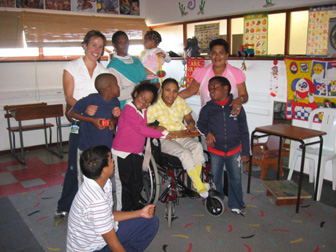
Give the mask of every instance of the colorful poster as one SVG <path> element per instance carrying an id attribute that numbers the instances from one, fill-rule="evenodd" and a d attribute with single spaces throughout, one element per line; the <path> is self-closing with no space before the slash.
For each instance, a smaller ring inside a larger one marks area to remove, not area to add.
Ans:
<path id="1" fill-rule="evenodd" d="M 186 87 L 188 87 L 191 83 L 193 79 L 193 72 L 196 68 L 200 68 L 204 67 L 205 63 L 205 62 L 204 58 L 200 57 L 190 58 L 188 56 L 187 61 L 186 78 Z M 199 94 L 199 93 L 200 92 L 196 93 Z"/>
<path id="2" fill-rule="evenodd" d="M 16 7 L 18 8 L 22 8 L 39 9 L 44 9 L 44 1 L 36 0 L 17 0 L 16 3 Z"/>
<path id="3" fill-rule="evenodd" d="M 129 15 L 140 15 L 140 11 L 139 0 L 120 0 L 120 14 Z"/>
<path id="4" fill-rule="evenodd" d="M 287 75 L 287 106 L 286 115 L 287 119 L 307 120 L 311 111 L 319 107 L 329 107 L 336 108 L 336 59 L 325 60 L 319 59 L 295 59 L 287 58 L 285 59 Z"/>
<path id="5" fill-rule="evenodd" d="M 104 13 L 115 14 L 119 14 L 119 0 L 97 0 L 97 13 Z"/>
<path id="6" fill-rule="evenodd" d="M 328 36 L 329 26 L 329 19 L 336 17 L 336 5 L 331 5 L 327 6 L 314 7 L 309 10 L 308 32 L 307 45 L 307 55 L 327 55 Z"/>
<path id="7" fill-rule="evenodd" d="M 94 0 L 71 0 L 72 10 L 72 11 L 83 12 L 95 13 L 96 11 L 96 1 Z"/>
<path id="8" fill-rule="evenodd" d="M 45 0 L 45 9 L 58 10 L 71 11 L 71 5 L 70 0 Z"/>
<path id="9" fill-rule="evenodd" d="M 207 51 L 209 48 L 209 43 L 214 39 L 220 38 L 219 37 L 219 23 L 212 23 L 214 24 L 196 25 L 195 26 L 195 36 L 197 39 L 199 44 L 198 44 L 202 51 Z"/>
<path id="10" fill-rule="evenodd" d="M 260 14 L 255 14 L 245 15 L 244 18 L 244 34 L 243 45 L 248 45 L 248 47 L 254 48 L 254 54 L 257 55 L 267 55 L 268 35 L 268 14 L 266 13 L 258 13 Z"/>
<path id="11" fill-rule="evenodd" d="M 11 7 L 15 8 L 16 6 L 16 0 L 2 0 L 4 1 L 0 1 L 0 7 Z"/>

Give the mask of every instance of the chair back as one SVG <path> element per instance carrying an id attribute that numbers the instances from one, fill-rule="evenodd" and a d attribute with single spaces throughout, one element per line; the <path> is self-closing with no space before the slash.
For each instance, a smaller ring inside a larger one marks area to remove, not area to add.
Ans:
<path id="1" fill-rule="evenodd" d="M 280 137 L 274 135 L 270 135 L 268 138 L 267 143 L 266 141 L 266 146 L 267 150 L 279 150 L 279 145 Z M 283 146 L 285 141 L 284 140 L 283 138 L 282 145 Z"/>
<path id="2" fill-rule="evenodd" d="M 334 108 L 320 108 L 313 110 L 310 114 L 308 120 L 309 124 L 309 128 L 313 128 L 313 122 L 317 122 L 316 117 L 320 118 L 322 116 L 318 114 L 321 113 L 323 114 L 320 130 L 325 132 L 328 134 L 323 136 L 323 149 L 330 151 L 335 152 L 335 148 L 336 128 L 336 109 Z"/>

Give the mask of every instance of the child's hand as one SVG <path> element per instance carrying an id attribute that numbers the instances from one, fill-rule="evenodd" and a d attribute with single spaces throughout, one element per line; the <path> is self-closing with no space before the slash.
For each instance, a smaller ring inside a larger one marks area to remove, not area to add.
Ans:
<path id="1" fill-rule="evenodd" d="M 90 116 L 94 116 L 98 108 L 98 106 L 94 105 L 89 105 L 86 110 L 85 112 Z"/>
<path id="2" fill-rule="evenodd" d="M 162 52 L 158 52 L 156 55 L 159 57 L 164 58 L 166 57 L 166 54 Z"/>
<path id="3" fill-rule="evenodd" d="M 116 108 L 113 108 L 112 112 L 113 116 L 118 118 L 120 116 L 121 112 L 120 108 L 118 107 L 114 107 Z"/>
<path id="4" fill-rule="evenodd" d="M 166 137 L 166 139 L 173 140 L 173 139 L 177 139 L 177 136 L 171 133 L 169 133 Z"/>
<path id="5" fill-rule="evenodd" d="M 210 147 L 214 147 L 214 142 L 215 144 L 216 140 L 214 136 L 211 132 L 209 132 L 206 137 L 206 145 Z"/>
<path id="6" fill-rule="evenodd" d="M 114 130 L 115 128 L 115 124 L 112 119 L 111 121 L 110 119 L 109 130 Z"/>
<path id="7" fill-rule="evenodd" d="M 141 211 L 140 213 L 141 217 L 149 219 L 153 217 L 155 212 L 155 205 L 149 205 L 145 206 L 143 209 L 139 210 Z"/>
<path id="8" fill-rule="evenodd" d="M 100 123 L 101 120 L 105 120 L 105 118 L 92 118 L 92 123 L 97 129 L 102 130 L 106 127 L 104 125 L 103 127 Z"/>
<path id="9" fill-rule="evenodd" d="M 187 132 L 198 132 L 198 130 L 196 128 L 194 124 L 189 124 L 187 127 Z"/>
<path id="10" fill-rule="evenodd" d="M 247 163 L 249 160 L 249 156 L 241 156 L 242 161 L 243 163 Z"/>
<path id="11" fill-rule="evenodd" d="M 160 131 L 168 130 L 163 126 L 157 126 L 154 128 Z"/>

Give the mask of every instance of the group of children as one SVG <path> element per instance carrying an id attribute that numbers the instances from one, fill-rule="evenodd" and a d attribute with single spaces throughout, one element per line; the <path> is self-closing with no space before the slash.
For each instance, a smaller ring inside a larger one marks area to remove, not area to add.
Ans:
<path id="1" fill-rule="evenodd" d="M 209 91 L 212 99 L 201 110 L 197 126 L 191 115 L 191 109 L 182 98 L 178 97 L 179 87 L 177 81 L 171 78 L 164 80 L 159 91 L 155 85 L 146 83 L 136 85 L 132 94 L 132 101 L 127 103 L 121 112 L 118 99 L 119 89 L 116 78 L 111 74 L 101 74 L 94 80 L 98 94 L 92 94 L 78 101 L 69 113 L 72 117 L 81 121 L 81 132 L 78 158 L 83 176 L 78 181 L 83 182 L 74 200 L 69 214 L 67 244 L 67 251 L 143 251 L 155 236 L 158 228 L 158 220 L 154 215 L 154 205 L 143 207 L 140 203 L 142 183 L 142 172 L 143 154 L 146 137 L 162 139 L 162 152 L 178 157 L 192 181 L 195 188 L 202 198 L 207 198 L 209 186 L 200 179 L 204 157 L 202 143 L 192 138 L 180 138 L 169 132 L 178 130 L 199 131 L 206 137 L 206 141 L 211 157 L 211 170 L 215 178 L 215 185 L 221 197 L 224 198 L 222 178 L 224 167 L 228 173 L 230 194 L 228 204 L 232 211 L 241 214 L 244 207 L 241 180 L 241 164 L 249 159 L 249 137 L 244 109 L 237 116 L 232 114 L 230 84 L 226 77 L 214 77 L 209 82 Z M 157 32 L 151 31 L 145 35 L 145 45 L 148 50 L 142 59 L 151 63 L 147 68 L 153 74 L 159 66 L 151 58 L 151 54 L 169 60 L 169 56 L 162 51 L 156 49 L 161 40 Z M 111 176 L 114 172 L 116 195 L 116 204 L 113 208 Z M 99 108 L 94 116 L 89 116 L 85 111 L 89 105 L 95 105 Z M 159 126 L 147 126 L 154 121 L 159 121 Z"/>

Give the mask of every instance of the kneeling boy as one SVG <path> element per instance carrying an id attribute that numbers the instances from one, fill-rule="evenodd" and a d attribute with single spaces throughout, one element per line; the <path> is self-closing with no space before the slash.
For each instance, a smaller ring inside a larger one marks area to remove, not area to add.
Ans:
<path id="1" fill-rule="evenodd" d="M 140 210 L 128 212 L 112 211 L 113 204 L 112 193 L 112 184 L 109 178 L 114 173 L 114 164 L 109 147 L 103 145 L 90 148 L 86 150 L 81 154 L 80 161 L 80 166 L 84 177 L 84 181 L 76 195 L 71 207 L 68 220 L 67 241 L 67 251 L 128 251 L 144 251 L 153 239 L 158 229 L 158 218 L 154 215 L 155 205 L 148 205 Z"/>

